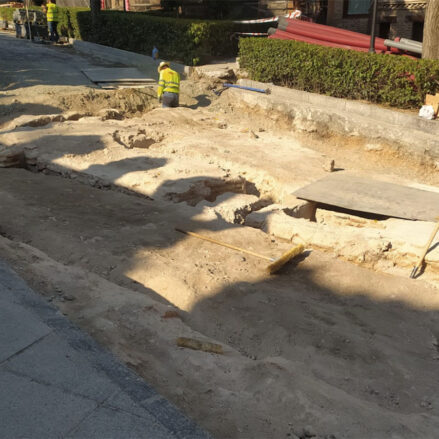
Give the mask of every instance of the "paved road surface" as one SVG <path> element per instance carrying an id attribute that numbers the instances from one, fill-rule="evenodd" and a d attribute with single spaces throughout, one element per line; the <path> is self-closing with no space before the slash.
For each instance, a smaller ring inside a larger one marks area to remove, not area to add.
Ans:
<path id="1" fill-rule="evenodd" d="M 92 84 L 81 71 L 102 64 L 78 55 L 72 48 L 39 44 L 22 39 L 17 39 L 9 32 L 0 32 L 0 51 L 1 55 L 0 70 L 0 90 L 10 90 L 35 85 L 68 85 L 72 86 Z"/>

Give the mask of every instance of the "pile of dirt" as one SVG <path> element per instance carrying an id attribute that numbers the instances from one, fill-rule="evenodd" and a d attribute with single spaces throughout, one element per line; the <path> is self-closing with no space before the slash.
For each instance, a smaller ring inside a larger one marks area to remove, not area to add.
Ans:
<path id="1" fill-rule="evenodd" d="M 67 110 L 80 111 L 95 115 L 101 110 L 107 108 L 112 108 L 117 110 L 125 116 L 132 116 L 141 114 L 154 108 L 157 104 L 155 93 L 150 87 L 143 89 L 123 89 L 111 91 L 94 89 L 88 89 L 87 91 L 73 94 L 69 93 L 60 96 L 58 100 L 59 105 L 62 110 Z"/>

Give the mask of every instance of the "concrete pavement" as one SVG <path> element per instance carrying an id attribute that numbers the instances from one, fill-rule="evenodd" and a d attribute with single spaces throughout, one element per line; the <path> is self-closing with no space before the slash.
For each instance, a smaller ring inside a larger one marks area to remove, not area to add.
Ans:
<path id="1" fill-rule="evenodd" d="M 154 391 L 149 385 L 97 344 L 93 339 L 69 322 L 63 315 L 27 286 L 23 280 L 4 263 L 0 260 L 0 395 L 0 437 L 9 439 L 20 438 L 82 438 L 110 439 L 135 438 L 161 439 L 168 438 L 206 438 L 210 437 L 166 400 Z"/>
<path id="2" fill-rule="evenodd" d="M 0 32 L 0 51 L 1 55 L 0 72 L 0 90 L 13 90 L 24 87 L 40 85 L 53 86 L 57 85 L 66 86 L 85 86 L 96 87 L 82 72 L 82 70 L 92 68 L 97 65 L 104 65 L 103 61 L 90 60 L 76 54 L 72 48 L 64 47 L 58 47 L 42 44 L 38 44 L 22 39 L 17 39 L 10 32 Z"/>

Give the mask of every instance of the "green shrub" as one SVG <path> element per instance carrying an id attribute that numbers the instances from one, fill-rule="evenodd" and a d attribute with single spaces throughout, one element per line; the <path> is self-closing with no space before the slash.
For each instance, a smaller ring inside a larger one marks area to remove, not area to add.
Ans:
<path id="1" fill-rule="evenodd" d="M 14 8 L 0 6 L 0 20 L 6 20 L 12 22 L 12 19 Z"/>
<path id="2" fill-rule="evenodd" d="M 3 6 L 0 5 L 0 20 L 6 20 L 10 22 L 11 24 L 13 21 L 13 14 L 16 8 L 7 7 Z M 33 6 L 29 9 L 32 10 L 41 10 L 41 6 Z"/>
<path id="3" fill-rule="evenodd" d="M 342 98 L 357 99 L 404 108 L 418 108 L 425 101 L 425 94 L 439 92 L 439 61 L 429 60 L 419 60 L 401 56 L 364 53 L 350 50 L 331 48 L 293 41 L 251 38 L 241 40 L 239 47 L 240 64 L 249 74 L 252 79 L 298 89 Z"/>
<path id="4" fill-rule="evenodd" d="M 96 29 L 92 28 L 90 10 L 80 8 L 61 8 L 61 15 L 58 29 L 61 35 L 89 41 L 117 48 L 150 55 L 154 45 L 159 49 L 160 57 L 183 62 L 187 64 L 194 65 L 209 57 L 234 55 L 237 51 L 237 45 L 230 37 L 234 30 L 234 24 L 230 22 L 191 20 L 175 18 L 150 16 L 144 13 L 113 11 L 102 11 Z"/>

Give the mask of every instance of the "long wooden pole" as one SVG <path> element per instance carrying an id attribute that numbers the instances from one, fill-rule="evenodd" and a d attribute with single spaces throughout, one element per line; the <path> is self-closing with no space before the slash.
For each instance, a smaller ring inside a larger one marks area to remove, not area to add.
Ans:
<path id="1" fill-rule="evenodd" d="M 439 219 L 438 217 L 438 221 L 433 229 L 429 239 L 424 248 L 420 259 L 418 263 L 413 269 L 411 274 L 410 277 L 413 278 L 415 277 L 418 271 L 422 266 L 423 262 L 432 242 L 436 235 L 439 230 Z"/>
<path id="2" fill-rule="evenodd" d="M 274 259 L 242 248 L 211 238 L 204 235 L 201 235 L 194 232 L 186 231 L 181 229 L 177 228 L 175 230 L 181 233 L 195 237 L 215 244 L 225 247 L 244 253 L 260 258 L 267 260 L 271 262 L 275 261 Z"/>

